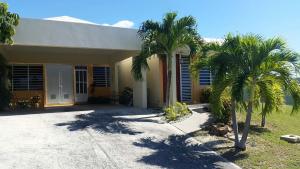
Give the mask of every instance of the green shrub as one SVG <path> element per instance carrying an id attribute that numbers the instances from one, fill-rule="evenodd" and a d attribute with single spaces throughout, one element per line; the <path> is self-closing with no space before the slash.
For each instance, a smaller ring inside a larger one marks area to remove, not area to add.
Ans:
<path id="1" fill-rule="evenodd" d="M 27 99 L 21 99 L 17 101 L 17 107 L 21 109 L 26 109 L 31 108 L 31 105 L 29 100 Z"/>
<path id="2" fill-rule="evenodd" d="M 119 98 L 119 103 L 124 105 L 131 106 L 133 105 L 133 89 L 129 87 L 125 87 L 121 94 Z"/>
<path id="3" fill-rule="evenodd" d="M 191 114 L 191 113 L 188 108 L 186 104 L 184 103 L 176 102 L 176 104 L 167 108 L 163 111 L 165 111 L 165 116 L 168 121 L 174 121 L 181 117 L 185 116 L 189 114 Z"/>
<path id="4" fill-rule="evenodd" d="M 229 124 L 231 117 L 231 104 L 230 100 L 222 100 L 222 107 L 221 112 L 222 112 L 220 116 L 218 116 L 217 121 L 225 124 Z"/>
<path id="5" fill-rule="evenodd" d="M 215 119 L 217 123 L 223 123 L 228 124 L 230 122 L 231 116 L 231 105 L 230 92 L 227 88 L 221 96 L 220 103 L 220 109 L 214 109 L 213 107 L 212 111 L 214 118 Z"/>
<path id="6" fill-rule="evenodd" d="M 200 90 L 200 102 L 203 103 L 209 103 L 211 94 L 212 92 L 212 88 L 211 87 L 207 87 Z"/>
<path id="7" fill-rule="evenodd" d="M 1 84 L 0 85 L 0 111 L 8 107 L 10 102 L 11 97 L 11 93 L 6 87 Z"/>
<path id="8" fill-rule="evenodd" d="M 169 121 L 175 121 L 177 118 L 177 114 L 175 110 L 174 106 L 171 106 L 165 109 L 165 118 Z"/>
<path id="9" fill-rule="evenodd" d="M 0 110 L 2 110 L 8 107 L 10 102 L 11 97 L 11 93 L 8 86 L 9 81 L 8 78 L 8 71 L 7 62 L 3 55 L 1 53 L 0 55 Z"/>

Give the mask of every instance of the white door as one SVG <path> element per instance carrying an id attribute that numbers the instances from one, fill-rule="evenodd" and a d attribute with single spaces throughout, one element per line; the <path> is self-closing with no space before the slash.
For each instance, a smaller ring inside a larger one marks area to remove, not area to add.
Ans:
<path id="1" fill-rule="evenodd" d="M 46 74 L 47 82 L 46 80 L 47 92 L 47 104 L 50 105 L 69 104 L 73 103 L 73 97 L 74 99 L 73 92 L 73 68 L 71 65 L 53 64 L 47 64 L 46 67 Z"/>
<path id="2" fill-rule="evenodd" d="M 88 92 L 87 83 L 88 85 L 87 78 L 87 66 L 81 66 L 77 65 L 79 66 L 75 66 L 75 85 L 76 91 L 75 102 L 80 103 L 87 102 L 88 98 Z"/>

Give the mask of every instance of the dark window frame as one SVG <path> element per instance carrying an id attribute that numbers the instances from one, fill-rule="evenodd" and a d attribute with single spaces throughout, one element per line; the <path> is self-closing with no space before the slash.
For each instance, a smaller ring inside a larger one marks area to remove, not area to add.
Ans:
<path id="1" fill-rule="evenodd" d="M 199 85 L 212 85 L 213 77 L 213 76 L 212 72 L 208 69 L 204 69 L 206 68 L 199 70 Z"/>
<path id="2" fill-rule="evenodd" d="M 111 68 L 108 66 L 93 66 L 93 81 L 94 87 L 111 87 Z"/>
<path id="3" fill-rule="evenodd" d="M 44 89 L 44 69 L 43 65 L 39 64 L 12 64 L 9 66 L 10 70 L 11 87 L 11 91 L 43 91 Z"/>

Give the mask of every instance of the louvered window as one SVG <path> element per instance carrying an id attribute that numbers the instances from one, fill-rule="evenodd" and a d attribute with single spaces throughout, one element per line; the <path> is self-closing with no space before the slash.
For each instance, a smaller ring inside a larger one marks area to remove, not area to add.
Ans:
<path id="1" fill-rule="evenodd" d="M 95 87 L 110 87 L 111 84 L 110 79 L 110 67 L 104 67 L 106 66 L 100 67 L 95 66 L 94 68 L 93 66 L 93 79 Z"/>
<path id="2" fill-rule="evenodd" d="M 199 72 L 199 84 L 202 85 L 210 85 L 212 84 L 213 76 L 210 70 L 208 69 L 201 69 Z"/>
<path id="3" fill-rule="evenodd" d="M 11 81 L 11 88 L 13 91 L 32 90 L 43 90 L 43 66 L 41 65 L 27 65 L 23 64 L 21 65 L 11 65 L 10 69 Z"/>

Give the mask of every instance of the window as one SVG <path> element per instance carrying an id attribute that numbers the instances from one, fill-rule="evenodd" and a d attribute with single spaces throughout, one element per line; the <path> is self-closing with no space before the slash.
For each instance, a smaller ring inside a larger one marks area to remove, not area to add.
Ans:
<path id="1" fill-rule="evenodd" d="M 110 87 L 111 83 L 110 85 L 110 67 L 99 67 L 95 66 L 97 67 L 93 67 L 93 79 L 95 87 Z"/>
<path id="2" fill-rule="evenodd" d="M 43 90 L 43 66 L 41 65 L 11 65 L 11 71 L 10 69 L 11 79 L 11 87 L 12 91 L 32 90 Z"/>
<path id="3" fill-rule="evenodd" d="M 208 69 L 201 69 L 199 72 L 199 81 L 200 85 L 211 85 L 212 83 L 213 77 L 211 71 Z"/>

